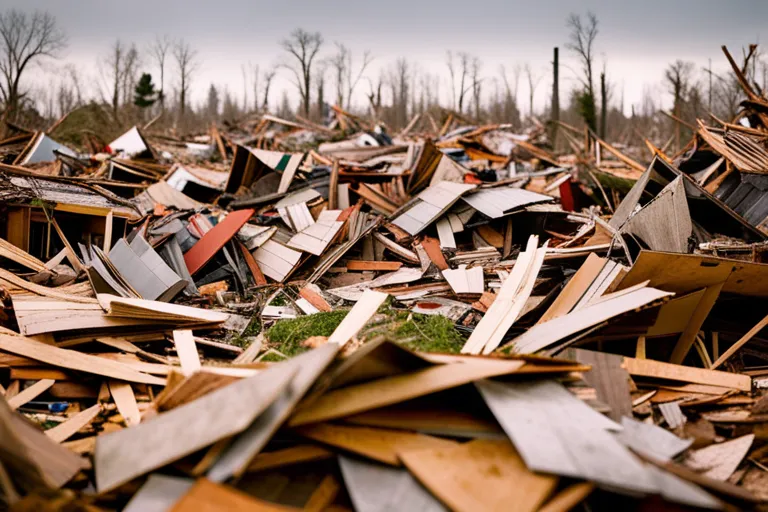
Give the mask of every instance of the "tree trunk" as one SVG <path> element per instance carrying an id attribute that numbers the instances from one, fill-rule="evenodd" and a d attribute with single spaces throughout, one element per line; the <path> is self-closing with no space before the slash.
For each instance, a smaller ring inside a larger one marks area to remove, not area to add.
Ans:
<path id="1" fill-rule="evenodd" d="M 604 72 L 600 74 L 601 86 L 601 106 L 600 129 L 600 138 L 604 140 L 606 139 L 607 108 L 607 90 L 606 85 L 605 74 Z"/>
<path id="2" fill-rule="evenodd" d="M 553 57 L 553 86 L 551 102 L 551 114 L 550 137 L 550 142 L 553 149 L 556 149 L 558 125 L 560 117 L 559 92 L 559 51 L 558 47 L 555 47 Z"/>

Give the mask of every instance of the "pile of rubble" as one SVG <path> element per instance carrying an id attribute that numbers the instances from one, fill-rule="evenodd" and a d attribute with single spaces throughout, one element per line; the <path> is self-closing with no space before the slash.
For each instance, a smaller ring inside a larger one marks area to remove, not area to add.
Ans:
<path id="1" fill-rule="evenodd" d="M 8 125 L 0 147 L 0 291 L 4 305 L 0 315 L 0 499 L 16 510 L 406 510 L 609 510 L 618 506 L 731 510 L 759 507 L 768 499 L 768 387 L 765 339 L 768 266 L 763 263 L 768 233 L 768 99 L 756 92 L 733 64 L 748 99 L 736 121 L 700 126 L 688 146 L 673 156 L 649 142 L 650 162 L 632 148 L 618 148 L 590 133 L 561 123 L 514 134 L 508 125 L 474 126 L 449 111 L 441 125 L 417 116 L 397 135 L 338 108 L 330 126 L 266 116 L 185 140 L 134 127 L 110 143 L 84 135 L 89 152 L 80 154 L 46 134 Z M 571 153 L 554 152 L 553 136 L 565 138 Z"/>

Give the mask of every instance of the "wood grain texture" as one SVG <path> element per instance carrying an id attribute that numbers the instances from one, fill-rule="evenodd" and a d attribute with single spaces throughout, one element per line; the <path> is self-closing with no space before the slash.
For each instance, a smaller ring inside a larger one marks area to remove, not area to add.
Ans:
<path id="1" fill-rule="evenodd" d="M 398 452 L 408 470 L 436 496 L 452 510 L 459 512 L 496 511 L 535 512 L 553 491 L 559 479 L 555 476 L 535 474 L 528 469 L 509 440 L 474 440 L 459 446 L 440 448 L 430 448 Z"/>

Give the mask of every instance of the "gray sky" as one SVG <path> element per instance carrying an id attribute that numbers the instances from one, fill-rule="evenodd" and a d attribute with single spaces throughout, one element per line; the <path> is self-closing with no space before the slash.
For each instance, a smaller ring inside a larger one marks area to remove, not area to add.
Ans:
<path id="1" fill-rule="evenodd" d="M 485 91 L 493 88 L 490 78 L 497 77 L 501 63 L 511 70 L 516 64 L 530 63 L 534 70 L 545 75 L 536 91 L 536 105 L 540 108 L 548 96 L 551 85 L 550 60 L 553 46 L 560 46 L 563 63 L 575 70 L 579 65 L 564 47 L 569 34 L 564 22 L 570 12 L 584 13 L 591 9 L 599 17 L 600 31 L 597 39 L 598 69 L 605 61 L 608 79 L 615 84 L 615 102 L 619 100 L 623 87 L 626 107 L 641 100 L 644 88 L 651 88 L 658 98 L 666 95 L 661 83 L 665 66 L 674 59 L 693 60 L 701 69 L 711 57 L 715 70 L 726 70 L 727 64 L 719 46 L 726 43 L 733 53 L 740 55 L 742 46 L 768 39 L 768 0 L 649 0 L 626 2 L 614 0 L 549 0 L 527 1 L 493 0 L 389 0 L 381 2 L 366 0 L 334 0 L 330 2 L 279 0 L 222 0 L 201 2 L 177 0 L 4 0 L 1 8 L 43 9 L 55 14 L 70 43 L 60 63 L 48 63 L 35 76 L 37 88 L 55 82 L 56 78 L 39 81 L 42 72 L 54 77 L 62 63 L 72 63 L 94 83 L 98 81 L 97 64 L 115 39 L 136 43 L 141 51 L 158 33 L 187 39 L 199 52 L 200 67 L 192 86 L 193 103 L 203 102 L 209 83 L 226 86 L 233 95 L 242 99 L 243 84 L 241 66 L 251 64 L 267 67 L 286 58 L 278 43 L 297 27 L 322 33 L 326 41 L 324 55 L 331 54 L 335 40 L 347 44 L 358 60 L 366 48 L 376 57 L 367 74 L 373 77 L 403 55 L 421 71 L 442 74 L 441 96 L 448 98 L 449 85 L 445 63 L 446 50 L 471 52 L 483 61 L 483 74 L 489 77 Z M 279 99 L 281 89 L 291 86 L 283 69 L 273 87 L 272 104 Z M 561 96 L 573 83 L 573 73 L 565 68 Z M 147 55 L 141 68 L 157 77 L 157 70 Z M 527 106 L 528 89 L 521 78 L 519 101 Z M 368 86 L 363 82 L 357 92 L 359 104 Z M 333 97 L 333 89 L 329 87 L 327 97 Z"/>

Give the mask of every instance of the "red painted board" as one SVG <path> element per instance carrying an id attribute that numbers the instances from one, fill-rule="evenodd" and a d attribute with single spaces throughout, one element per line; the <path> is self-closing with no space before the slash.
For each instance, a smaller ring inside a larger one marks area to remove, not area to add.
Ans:
<path id="1" fill-rule="evenodd" d="M 254 208 L 234 211 L 228 214 L 224 220 L 220 222 L 210 230 L 188 251 L 184 255 L 184 259 L 189 272 L 193 275 L 203 267 L 231 239 L 250 218 L 255 212 Z"/>

